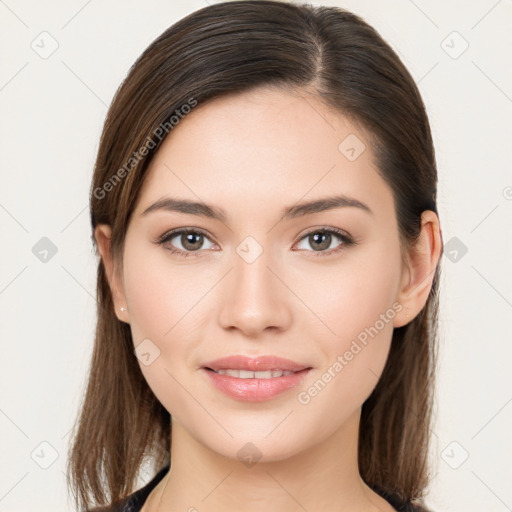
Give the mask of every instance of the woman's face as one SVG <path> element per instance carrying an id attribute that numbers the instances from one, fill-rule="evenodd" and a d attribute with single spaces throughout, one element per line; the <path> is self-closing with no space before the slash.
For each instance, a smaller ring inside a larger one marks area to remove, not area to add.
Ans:
<path id="1" fill-rule="evenodd" d="M 193 438 L 218 453 L 234 458 L 244 445 L 250 441 L 267 461 L 291 456 L 328 438 L 359 414 L 361 406 L 376 385 L 386 361 L 394 328 L 407 323 L 398 297 L 407 276 L 401 261 L 398 230 L 391 190 L 378 174 L 366 135 L 341 114 L 333 112 L 312 96 L 301 97 L 280 90 L 262 90 L 218 99 L 192 110 L 171 132 L 153 159 L 126 234 L 122 281 L 123 294 L 141 370 L 159 401 Z M 282 357 L 307 369 L 297 375 L 249 380 L 216 374 L 204 368 L 209 362 L 232 355 Z M 154 209 L 144 214 L 153 204 L 170 198 L 206 204 L 225 218 L 212 216 L 207 208 Z M 339 201 L 305 209 L 302 204 L 345 196 L 345 205 Z M 172 234 L 161 245 L 155 241 L 177 228 L 196 233 Z"/>

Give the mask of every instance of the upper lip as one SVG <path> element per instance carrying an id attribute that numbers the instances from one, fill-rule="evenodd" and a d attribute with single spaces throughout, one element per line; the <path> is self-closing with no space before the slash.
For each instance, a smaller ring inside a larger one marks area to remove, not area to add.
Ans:
<path id="1" fill-rule="evenodd" d="M 270 355 L 254 357 L 250 357 L 242 355 L 234 355 L 222 358 L 204 364 L 203 367 L 214 370 L 227 369 L 235 369 L 253 371 L 280 370 L 297 372 L 310 367 L 288 359 Z"/>

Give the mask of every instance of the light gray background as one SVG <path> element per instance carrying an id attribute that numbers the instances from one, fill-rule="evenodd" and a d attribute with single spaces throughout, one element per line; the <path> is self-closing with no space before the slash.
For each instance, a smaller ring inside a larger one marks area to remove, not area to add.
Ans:
<path id="1" fill-rule="evenodd" d="M 73 510 L 66 492 L 64 470 L 70 430 L 83 389 L 92 346 L 95 314 L 95 258 L 90 240 L 88 193 L 101 127 L 113 94 L 133 62 L 152 40 L 182 16 L 207 5 L 206 1 L 37 1 L 0 0 L 0 119 L 1 161 L 0 216 L 2 239 L 0 274 L 0 303 L 2 352 L 0 378 L 0 512 Z M 512 447 L 511 325 L 512 301 L 512 192 L 511 151 L 512 131 L 511 0 L 453 1 L 400 0 L 386 1 L 344 1 L 312 3 L 345 7 L 364 17 L 391 43 L 417 81 L 428 110 L 435 141 L 440 179 L 439 206 L 446 251 L 443 261 L 440 368 L 432 454 L 435 476 L 427 503 L 437 512 L 504 512 L 512 509 L 511 469 Z M 41 238 L 48 237 L 57 248 L 56 255 L 34 254 Z"/>

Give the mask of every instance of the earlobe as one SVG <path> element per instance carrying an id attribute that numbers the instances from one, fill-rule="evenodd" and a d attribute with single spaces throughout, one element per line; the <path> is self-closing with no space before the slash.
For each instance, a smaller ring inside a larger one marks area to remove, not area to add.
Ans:
<path id="1" fill-rule="evenodd" d="M 115 313 L 119 320 L 128 323 L 129 321 L 128 312 L 126 306 L 126 299 L 124 291 L 124 287 L 122 281 L 117 263 L 112 257 L 111 244 L 111 227 L 106 224 L 100 224 L 96 226 L 94 233 L 99 253 L 104 266 L 113 300 Z"/>
<path id="2" fill-rule="evenodd" d="M 400 327 L 412 321 L 424 307 L 427 301 L 441 253 L 442 241 L 439 220 L 435 212 L 427 210 L 422 213 L 421 220 L 421 231 L 417 242 L 407 251 L 407 263 L 404 269 L 401 287 L 397 300 L 402 306 L 402 310 L 394 317 L 394 327 Z"/>

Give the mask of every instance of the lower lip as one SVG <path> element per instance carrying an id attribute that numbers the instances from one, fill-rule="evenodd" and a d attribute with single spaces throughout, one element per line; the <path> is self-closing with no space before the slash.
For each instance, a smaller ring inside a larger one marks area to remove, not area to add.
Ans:
<path id="1" fill-rule="evenodd" d="M 221 391 L 232 398 L 245 401 L 258 402 L 268 400 L 298 385 L 310 370 L 310 368 L 299 371 L 285 376 L 266 379 L 251 378 L 247 379 L 239 378 L 226 375 L 222 375 L 210 370 L 203 368 L 213 384 Z"/>

